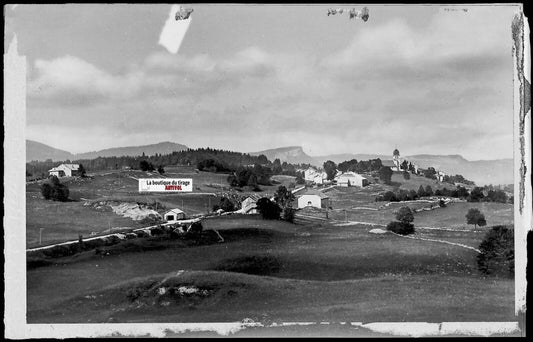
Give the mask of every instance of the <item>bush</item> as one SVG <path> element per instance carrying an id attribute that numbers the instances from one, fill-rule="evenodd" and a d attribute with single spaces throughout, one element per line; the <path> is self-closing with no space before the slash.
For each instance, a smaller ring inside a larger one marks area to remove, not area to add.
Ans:
<path id="1" fill-rule="evenodd" d="M 278 219 L 280 218 L 280 214 L 282 210 L 276 203 L 272 201 L 268 198 L 264 197 L 265 198 L 260 198 L 257 202 L 256 207 L 257 205 L 257 209 L 261 214 L 263 218 L 264 219 Z"/>
<path id="2" fill-rule="evenodd" d="M 478 254 L 477 259 L 478 268 L 482 273 L 489 274 L 501 274 L 509 276 L 514 276 L 514 229 L 506 226 L 494 226 L 487 233 L 479 246 L 481 253 Z"/>
<path id="3" fill-rule="evenodd" d="M 440 201 L 439 199 L 439 205 L 441 208 L 445 208 L 447 206 L 445 202 L 443 202 L 445 201 L 441 199 Z"/>
<path id="4" fill-rule="evenodd" d="M 395 221 L 391 221 L 387 226 L 387 230 L 391 231 L 397 234 L 404 235 L 406 235 L 414 233 L 415 229 L 413 224 L 403 222 Z"/>
<path id="5" fill-rule="evenodd" d="M 67 185 L 61 184 L 59 180 L 56 176 L 52 176 L 49 181 L 45 182 L 41 185 L 41 193 L 46 200 L 62 201 L 63 202 L 68 201 L 69 191 Z"/>
<path id="6" fill-rule="evenodd" d="M 187 231 L 189 233 L 201 233 L 203 230 L 203 226 L 201 222 L 193 222 Z"/>

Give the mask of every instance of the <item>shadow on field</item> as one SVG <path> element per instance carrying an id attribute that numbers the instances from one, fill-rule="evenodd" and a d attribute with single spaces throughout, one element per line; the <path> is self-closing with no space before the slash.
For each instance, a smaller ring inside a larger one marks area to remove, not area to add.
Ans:
<path id="1" fill-rule="evenodd" d="M 243 256 L 224 260 L 214 267 L 215 271 L 235 272 L 256 275 L 263 275 L 263 276 L 275 274 L 279 272 L 281 265 L 280 261 L 276 258 L 271 256 Z"/>

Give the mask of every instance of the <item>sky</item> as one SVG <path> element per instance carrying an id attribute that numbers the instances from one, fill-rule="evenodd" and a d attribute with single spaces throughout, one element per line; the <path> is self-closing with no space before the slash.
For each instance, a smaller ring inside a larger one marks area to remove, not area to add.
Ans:
<path id="1" fill-rule="evenodd" d="M 340 7 L 361 9 L 363 5 L 192 5 L 191 23 L 177 54 L 170 53 L 157 42 L 172 5 L 144 5 L 69 4 L 65 5 L 22 5 L 5 7 L 5 48 L 16 34 L 19 54 L 27 56 L 27 121 L 26 138 L 74 153 L 79 153 L 113 147 L 151 144 L 164 141 L 180 143 L 193 148 L 210 147 L 245 152 L 288 146 L 300 146 L 311 156 L 344 153 L 390 154 L 397 147 L 402 155 L 425 154 L 459 154 L 470 160 L 513 158 L 513 69 L 511 27 L 512 17 L 521 9 L 516 5 L 465 6 L 407 5 L 368 5 L 369 21 L 350 20 L 346 14 L 327 16 L 327 9 Z"/>

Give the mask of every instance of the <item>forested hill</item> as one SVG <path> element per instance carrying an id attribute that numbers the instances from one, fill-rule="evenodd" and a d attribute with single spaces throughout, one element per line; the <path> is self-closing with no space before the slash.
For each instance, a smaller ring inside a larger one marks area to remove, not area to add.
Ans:
<path id="1" fill-rule="evenodd" d="M 168 154 L 157 154 L 150 156 L 144 156 L 100 157 L 93 159 L 79 159 L 55 162 L 48 161 L 42 162 L 35 161 L 27 163 L 27 169 L 28 175 L 41 176 L 53 167 L 58 165 L 62 162 L 69 162 L 78 164 L 82 164 L 87 172 L 117 169 L 125 168 L 138 169 L 141 161 L 146 161 L 155 167 L 173 165 L 190 165 L 195 166 L 202 170 L 214 172 L 224 172 L 233 171 L 242 166 L 251 166 L 255 164 L 268 165 L 275 167 L 264 155 L 254 156 L 244 153 L 208 148 L 200 148 L 173 152 Z"/>

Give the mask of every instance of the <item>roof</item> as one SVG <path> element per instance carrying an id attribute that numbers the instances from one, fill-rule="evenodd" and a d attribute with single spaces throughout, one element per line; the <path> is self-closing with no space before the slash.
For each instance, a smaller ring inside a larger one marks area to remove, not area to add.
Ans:
<path id="1" fill-rule="evenodd" d="M 308 190 L 308 191 L 304 193 L 297 197 L 299 198 L 306 195 L 314 195 L 319 196 L 321 199 L 328 198 L 330 197 L 328 196 L 322 192 L 315 190 Z"/>
<path id="2" fill-rule="evenodd" d="M 65 169 L 65 168 L 68 169 L 75 171 L 79 169 L 79 164 L 60 164 L 60 165 L 49 170 L 50 171 L 59 171 Z M 61 168 L 62 167 L 64 168 Z"/>
<path id="3" fill-rule="evenodd" d="M 335 177 L 337 179 L 341 177 L 346 178 L 367 179 L 363 176 L 354 172 L 350 171 L 348 172 L 342 173 Z"/>
<path id="4" fill-rule="evenodd" d="M 247 195 L 243 200 L 243 201 L 249 198 L 255 201 L 256 201 L 263 197 L 262 196 L 258 194 L 249 194 L 251 195 Z"/>
<path id="5" fill-rule="evenodd" d="M 185 214 L 184 213 L 181 209 L 177 208 L 173 209 L 171 209 L 166 212 L 165 215 L 169 213 L 181 214 L 181 213 Z"/>

